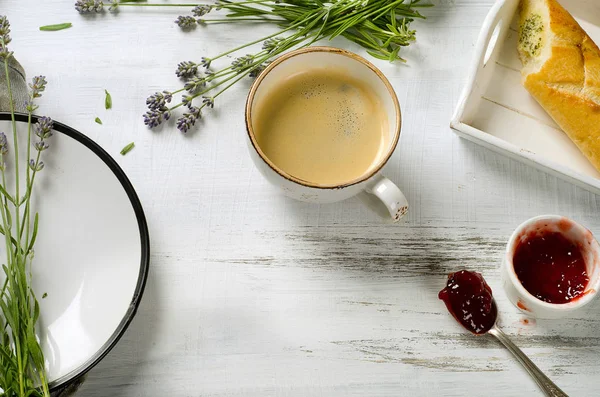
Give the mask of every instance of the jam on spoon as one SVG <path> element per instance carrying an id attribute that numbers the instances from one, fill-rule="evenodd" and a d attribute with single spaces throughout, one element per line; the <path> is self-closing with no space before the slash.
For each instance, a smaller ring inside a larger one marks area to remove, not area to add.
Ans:
<path id="1" fill-rule="evenodd" d="M 493 336 L 509 350 L 525 368 L 546 395 L 554 397 L 569 397 L 544 374 L 508 337 L 496 324 L 498 314 L 496 305 L 493 298 L 491 289 L 480 273 L 463 270 L 449 275 L 446 287 L 439 292 L 439 298 L 444 301 L 449 311 L 463 326 L 476 335 L 489 334 Z"/>
<path id="2" fill-rule="evenodd" d="M 516 247 L 513 259 L 513 266 L 518 279 L 527 291 L 537 298 L 548 303 L 563 304 L 574 300 L 583 295 L 589 281 L 585 261 L 579 248 L 559 232 L 544 232 L 525 236 Z"/>
<path id="3" fill-rule="evenodd" d="M 449 275 L 446 287 L 440 291 L 438 297 L 443 300 L 450 313 L 454 316 L 456 320 L 468 330 L 477 335 L 486 334 L 494 325 L 497 318 L 497 309 L 492 296 L 492 291 L 480 273 L 462 270 Z"/>

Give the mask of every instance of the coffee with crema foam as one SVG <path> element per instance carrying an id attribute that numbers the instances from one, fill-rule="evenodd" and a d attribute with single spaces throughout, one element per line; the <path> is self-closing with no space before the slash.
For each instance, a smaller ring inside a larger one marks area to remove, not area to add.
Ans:
<path id="1" fill-rule="evenodd" d="M 253 127 L 258 145 L 264 154 L 274 165 L 288 174 L 312 184 L 332 186 L 345 184 L 356 180 L 373 170 L 389 147 L 389 122 L 381 100 L 366 83 L 335 69 L 319 69 L 313 68 L 287 77 L 276 84 L 256 106 L 253 118 Z"/>

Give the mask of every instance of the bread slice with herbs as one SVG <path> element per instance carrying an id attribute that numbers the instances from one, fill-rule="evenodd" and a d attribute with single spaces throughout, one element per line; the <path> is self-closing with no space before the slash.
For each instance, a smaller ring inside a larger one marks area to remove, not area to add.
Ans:
<path id="1" fill-rule="evenodd" d="M 596 168 L 600 171 L 600 51 L 598 47 L 569 13 L 555 0 L 521 0 L 520 7 L 518 50 L 523 66 L 521 71 L 523 85 L 569 137 Z"/>

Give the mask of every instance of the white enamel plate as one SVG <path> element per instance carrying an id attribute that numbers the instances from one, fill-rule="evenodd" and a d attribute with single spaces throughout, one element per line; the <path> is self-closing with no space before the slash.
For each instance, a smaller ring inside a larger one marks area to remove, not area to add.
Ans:
<path id="1" fill-rule="evenodd" d="M 45 166 L 35 184 L 32 198 L 33 210 L 39 212 L 39 228 L 32 269 L 33 287 L 40 304 L 40 335 L 46 359 L 51 389 L 55 390 L 84 374 L 102 359 L 119 340 L 134 316 L 142 295 L 149 267 L 149 242 L 147 226 L 140 202 L 131 184 L 118 164 L 99 146 L 84 135 L 65 125 L 55 122 L 53 135 L 48 141 L 51 147 L 43 153 Z M 17 115 L 21 158 L 26 155 L 26 115 Z M 14 150 L 9 113 L 0 113 L 0 131 L 4 131 L 9 139 L 9 150 Z M 1 251 L 0 262 L 4 264 L 5 252 Z M 10 162 L 6 174 L 13 176 Z"/>

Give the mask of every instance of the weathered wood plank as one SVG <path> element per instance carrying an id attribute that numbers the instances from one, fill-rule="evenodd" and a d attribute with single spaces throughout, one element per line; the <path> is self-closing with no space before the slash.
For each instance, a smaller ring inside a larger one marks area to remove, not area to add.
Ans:
<path id="1" fill-rule="evenodd" d="M 198 59 L 239 44 L 249 36 L 247 28 L 209 28 L 183 34 L 173 23 L 178 10 L 124 10 L 117 16 L 80 17 L 73 9 L 73 0 L 40 1 L 23 0 L 2 5 L 13 26 L 13 49 L 30 76 L 44 73 L 50 82 L 40 110 L 81 130 L 114 155 L 132 180 L 145 207 L 151 233 L 153 254 L 149 282 L 139 313 L 120 343 L 89 376 L 80 394 L 93 397 L 118 396 L 405 396 L 540 395 L 535 385 L 507 352 L 491 339 L 468 336 L 452 319 L 436 296 L 448 272 L 464 267 L 483 272 L 494 290 L 505 330 L 562 387 L 572 396 L 594 396 L 600 371 L 600 322 L 597 304 L 564 320 L 527 322 L 503 296 L 498 270 L 504 245 L 513 228 L 527 218 L 544 213 L 560 213 L 574 218 L 600 234 L 600 198 L 584 190 L 457 138 L 447 126 L 465 81 L 473 47 L 482 22 L 494 0 L 435 0 L 437 7 L 425 11 L 429 20 L 417 22 L 418 42 L 404 52 L 408 65 L 394 65 L 376 61 L 395 87 L 404 113 L 401 143 L 384 172 L 403 189 L 412 206 L 405 224 L 391 226 L 363 204 L 367 195 L 332 205 L 309 205 L 282 198 L 261 178 L 247 155 L 242 114 L 247 85 L 242 84 L 223 96 L 195 133 L 183 136 L 171 127 L 149 133 L 141 123 L 145 97 L 155 91 L 180 86 L 174 70 L 178 61 Z M 39 26 L 65 21 L 73 22 L 73 28 L 55 35 L 37 31 Z M 123 158 L 117 152 L 129 141 L 136 141 L 136 151 Z M 104 89 L 111 91 L 114 105 L 110 112 L 103 109 Z M 270 27 L 252 28 L 252 38 L 273 31 Z M 341 40 L 334 44 L 365 53 Z M 93 123 L 96 116 L 102 117 L 103 126 Z"/>

